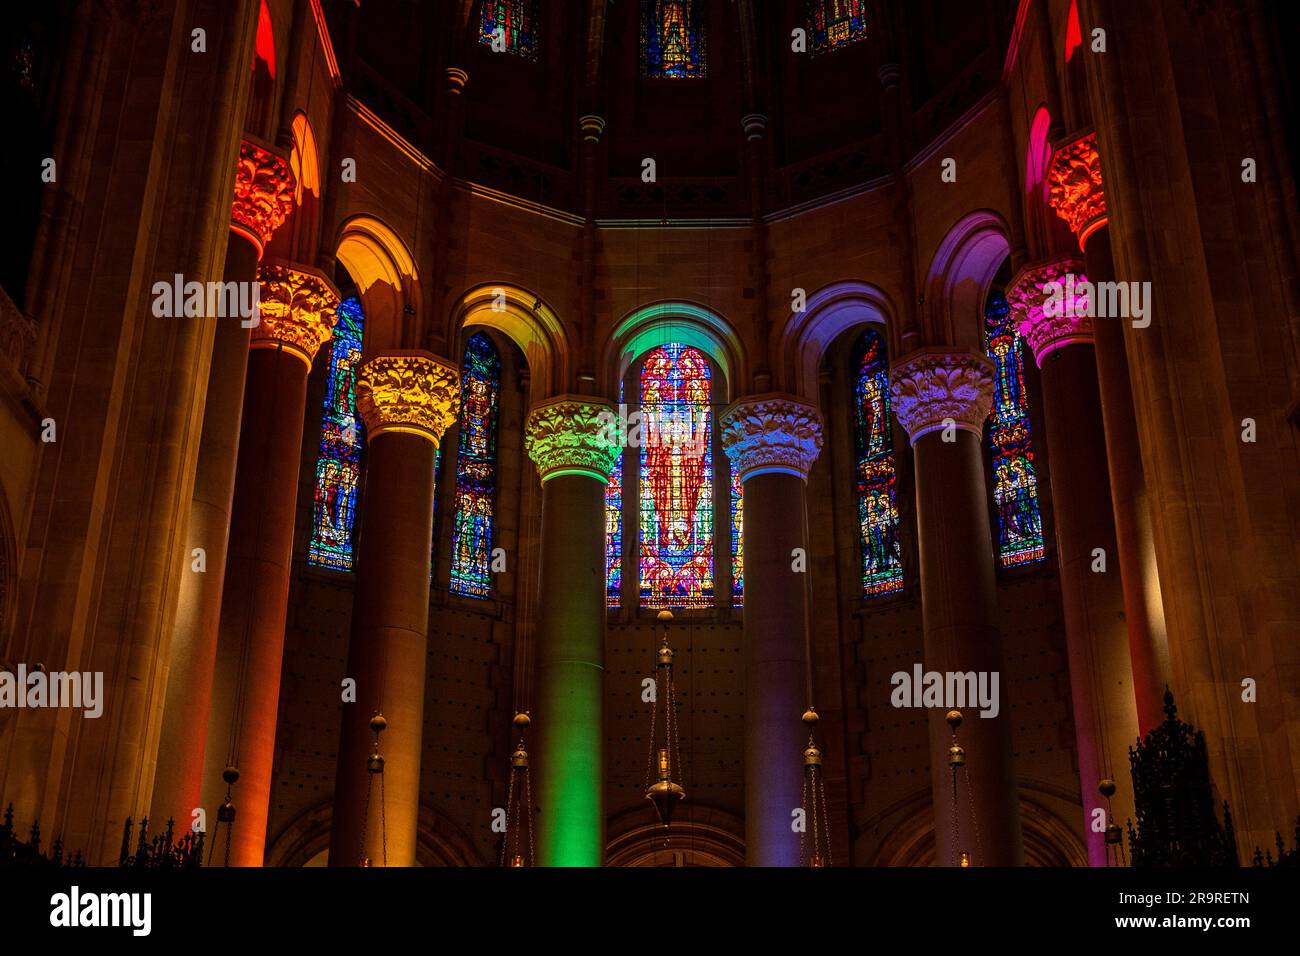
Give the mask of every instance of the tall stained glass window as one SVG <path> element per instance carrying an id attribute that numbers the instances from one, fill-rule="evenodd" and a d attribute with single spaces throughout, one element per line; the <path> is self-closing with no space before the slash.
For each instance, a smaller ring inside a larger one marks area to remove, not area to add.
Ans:
<path id="1" fill-rule="evenodd" d="M 743 493 L 742 484 L 737 473 L 733 470 L 731 474 L 730 501 L 731 525 L 732 593 L 733 607 L 743 607 L 744 588 L 743 565 Z"/>
<path id="2" fill-rule="evenodd" d="M 623 455 L 620 453 L 613 466 L 609 483 L 606 488 L 606 558 L 607 606 L 612 609 L 621 607 L 622 529 L 623 476 Z"/>
<path id="3" fill-rule="evenodd" d="M 856 377 L 854 393 L 856 476 L 863 565 L 862 574 L 864 597 L 874 597 L 895 593 L 904 589 L 896 492 L 897 478 L 890 417 L 889 369 L 886 342 L 876 330 L 868 328 L 861 336 L 854 351 L 854 370 Z"/>
<path id="4" fill-rule="evenodd" d="M 713 478 L 711 436 L 711 369 L 706 356 L 696 348 L 670 343 L 647 352 L 639 378 L 643 434 L 640 450 L 639 493 L 639 593 L 642 607 L 712 607 L 714 598 L 713 535 Z"/>
<path id="5" fill-rule="evenodd" d="M 493 533 L 497 429 L 501 360 L 497 349 L 487 334 L 479 331 L 468 341 L 463 358 L 461 401 L 450 580 L 451 593 L 483 598 L 491 594 L 491 556 Z"/>
<path id="6" fill-rule="evenodd" d="M 852 44 L 866 37 L 866 0 L 808 0 L 808 20 L 811 52 L 814 56 Z"/>
<path id="7" fill-rule="evenodd" d="M 337 306 L 337 322 L 333 333 L 315 477 L 312 529 L 307 558 L 309 565 L 346 570 L 353 569 L 353 541 L 363 441 L 363 425 L 357 413 L 355 399 L 355 377 L 361 359 L 364 318 L 360 300 L 352 295 Z"/>
<path id="8" fill-rule="evenodd" d="M 501 41 L 496 48 L 500 49 L 504 44 L 504 52 L 515 54 L 529 59 L 537 59 L 537 42 L 538 0 L 483 0 L 481 13 L 479 38 L 481 43 L 491 46 L 500 30 Z"/>
<path id="9" fill-rule="evenodd" d="M 703 20 L 703 0 L 642 0 L 640 32 L 641 74 L 648 78 L 701 78 L 706 75 L 705 40 Z"/>
<path id="10" fill-rule="evenodd" d="M 995 365 L 994 403 L 987 423 L 993 473 L 993 492 L 998 525 L 997 556 L 1002 567 L 1013 567 L 1044 560 L 1044 544 L 1024 377 L 1024 368 L 1020 337 L 1010 320 L 1008 302 L 1001 291 L 990 291 L 986 308 L 986 350 Z"/>

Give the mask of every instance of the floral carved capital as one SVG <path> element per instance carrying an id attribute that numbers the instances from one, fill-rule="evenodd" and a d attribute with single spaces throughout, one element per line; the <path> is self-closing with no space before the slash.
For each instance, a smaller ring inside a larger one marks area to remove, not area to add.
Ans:
<path id="1" fill-rule="evenodd" d="M 1093 321 L 1089 313 L 1088 289 L 1082 263 L 1070 256 L 1025 266 L 1014 276 L 1006 294 L 1013 324 L 1028 343 L 1040 367 L 1047 354 L 1066 345 L 1093 342 Z"/>
<path id="2" fill-rule="evenodd" d="M 894 365 L 891 375 L 891 398 L 896 415 L 914 444 L 922 435 L 951 426 L 982 436 L 983 427 L 992 406 L 994 371 L 992 363 L 986 356 L 971 352 L 956 352 L 924 348 L 905 357 Z"/>
<path id="3" fill-rule="evenodd" d="M 415 434 L 425 437 L 437 447 L 448 427 L 455 421 L 460 405 L 460 374 L 455 366 L 443 359 L 422 351 L 404 351 L 379 355 L 363 363 L 358 372 L 356 382 L 356 404 L 366 426 L 368 441 L 388 432 Z"/>
<path id="4" fill-rule="evenodd" d="M 274 232 L 288 217 L 293 208 L 295 185 L 294 177 L 287 160 L 265 148 L 246 140 L 242 140 L 237 164 L 232 215 L 232 226 L 241 231 L 257 244 L 259 256 Z"/>
<path id="5" fill-rule="evenodd" d="M 536 406 L 529 414 L 525 429 L 525 447 L 543 482 L 564 473 L 584 473 L 606 482 L 622 449 L 615 439 L 616 429 L 610 427 L 616 413 L 608 402 L 586 396 L 562 395 Z"/>
<path id="6" fill-rule="evenodd" d="M 1095 133 L 1089 133 L 1062 145 L 1055 151 L 1047 175 L 1049 191 L 1049 203 L 1059 217 L 1065 220 L 1076 237 L 1082 249 L 1089 235 L 1108 221 L 1108 212 L 1102 177 L 1102 166 Z"/>
<path id="7" fill-rule="evenodd" d="M 723 414 L 720 421 L 722 446 L 742 482 L 752 475 L 768 472 L 782 472 L 794 474 L 806 479 L 823 443 L 823 426 L 820 414 L 815 407 L 779 392 L 742 399 L 732 404 Z"/>
<path id="8" fill-rule="evenodd" d="M 250 348 L 283 348 L 304 359 L 309 369 L 321 344 L 330 339 L 337 320 L 338 293 L 323 273 L 309 267 L 280 262 L 268 262 L 259 266 L 260 296 L 259 307 L 260 319 L 252 331 Z"/>

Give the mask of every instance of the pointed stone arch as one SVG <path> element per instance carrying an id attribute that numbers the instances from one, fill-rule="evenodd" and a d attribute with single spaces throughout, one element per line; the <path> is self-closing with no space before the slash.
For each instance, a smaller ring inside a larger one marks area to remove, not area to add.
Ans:
<path id="1" fill-rule="evenodd" d="M 982 209 L 967 214 L 957 221 L 939 244 L 928 271 L 924 290 L 924 342 L 929 345 L 971 350 L 982 354 L 984 349 L 984 304 L 992 281 L 1010 252 L 1009 229 L 1002 215 L 992 210 Z"/>
<path id="2" fill-rule="evenodd" d="M 458 304 L 453 324 L 454 336 L 470 325 L 485 326 L 499 331 L 511 339 L 524 355 L 530 374 L 530 405 L 564 391 L 570 385 L 570 351 L 562 322 L 548 303 L 528 289 L 508 282 L 480 284 L 466 292 Z"/>
<path id="3" fill-rule="evenodd" d="M 659 346 L 675 342 L 698 348 L 712 358 L 722 374 L 725 394 L 715 395 L 715 402 L 726 402 L 735 398 L 746 379 L 746 355 L 737 332 L 724 317 L 706 306 L 681 300 L 652 303 L 639 307 L 617 323 L 605 344 L 602 356 L 600 390 L 607 398 L 617 401 L 618 384 L 635 361 L 646 352 Z"/>
<path id="4" fill-rule="evenodd" d="M 791 317 L 782 333 L 777 354 L 783 363 L 784 383 L 789 391 L 815 404 L 818 400 L 819 369 L 827 348 L 844 332 L 871 324 L 882 327 L 891 356 L 899 353 L 895 306 L 887 293 L 873 284 L 859 280 L 845 280 L 825 285 L 808 297 L 804 311 Z"/>
<path id="5" fill-rule="evenodd" d="M 379 351 L 418 347 L 415 318 L 420 312 L 419 278 L 415 261 L 407 246 L 387 224 L 372 216 L 360 215 L 346 220 L 340 229 L 335 258 L 344 265 L 357 287 L 366 319 L 364 350 L 367 357 Z"/>

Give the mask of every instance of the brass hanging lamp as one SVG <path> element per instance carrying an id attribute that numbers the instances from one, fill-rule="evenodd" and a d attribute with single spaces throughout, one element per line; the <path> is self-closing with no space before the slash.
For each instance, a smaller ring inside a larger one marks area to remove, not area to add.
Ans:
<path id="1" fill-rule="evenodd" d="M 367 789 L 361 830 L 360 867 L 372 867 L 372 861 L 367 855 L 366 839 L 370 813 L 370 806 L 376 779 L 379 783 L 379 801 L 382 859 L 382 865 L 387 867 L 386 820 L 384 782 L 383 776 L 385 761 L 380 749 L 380 734 L 387 728 L 387 721 L 380 712 L 376 711 L 368 724 L 374 736 L 370 755 L 367 759 Z"/>
<path id="2" fill-rule="evenodd" d="M 803 828 L 801 835 L 801 864 L 808 867 L 819 868 L 832 866 L 827 803 L 825 788 L 822 754 L 815 741 L 815 728 L 820 719 L 813 706 L 809 706 L 801 718 L 808 729 L 808 742 L 802 753 L 804 778 L 802 792 Z"/>
<path id="3" fill-rule="evenodd" d="M 668 642 L 668 624 L 674 619 L 671 611 L 665 609 L 658 612 L 657 619 L 663 625 L 661 642 L 658 651 L 651 719 L 649 752 L 646 781 L 646 797 L 654 804 L 660 820 L 666 829 L 669 825 L 676 807 L 685 797 L 685 789 L 672 778 L 681 766 L 677 720 L 675 686 L 673 680 L 673 651 Z M 658 717 L 661 706 L 664 712 L 662 738 L 656 735 L 659 725 Z"/>
<path id="4" fill-rule="evenodd" d="M 951 730 L 951 741 L 948 751 L 948 763 L 951 773 L 951 812 L 953 857 L 948 864 L 967 869 L 975 865 L 974 858 L 969 847 L 958 847 L 961 841 L 958 805 L 959 780 L 960 772 L 966 765 L 966 753 L 958 741 L 957 731 L 965 719 L 959 710 L 953 709 L 947 712 L 945 719 Z M 967 836 L 968 840 L 973 838 L 977 850 L 981 850 L 977 815 L 967 776 L 966 799 L 970 816 L 971 831 Z"/>
<path id="5" fill-rule="evenodd" d="M 531 792 L 529 756 L 525 746 L 525 732 L 531 721 L 528 712 L 519 712 L 514 717 L 513 724 L 518 731 L 518 737 L 511 754 L 506 813 L 506 829 L 501 849 L 501 866 L 513 868 L 532 867 L 534 862 L 533 807 Z"/>

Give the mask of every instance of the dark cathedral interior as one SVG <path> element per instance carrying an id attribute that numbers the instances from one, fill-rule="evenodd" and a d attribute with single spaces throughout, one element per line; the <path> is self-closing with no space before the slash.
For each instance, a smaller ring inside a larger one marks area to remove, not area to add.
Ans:
<path id="1" fill-rule="evenodd" d="M 1260 0 L 54 0 L 8 10 L 3 66 L 10 199 L 0 291 L 0 869 L 481 868 L 1075 868 L 1270 871 L 1300 864 L 1300 143 L 1289 3 Z"/>

